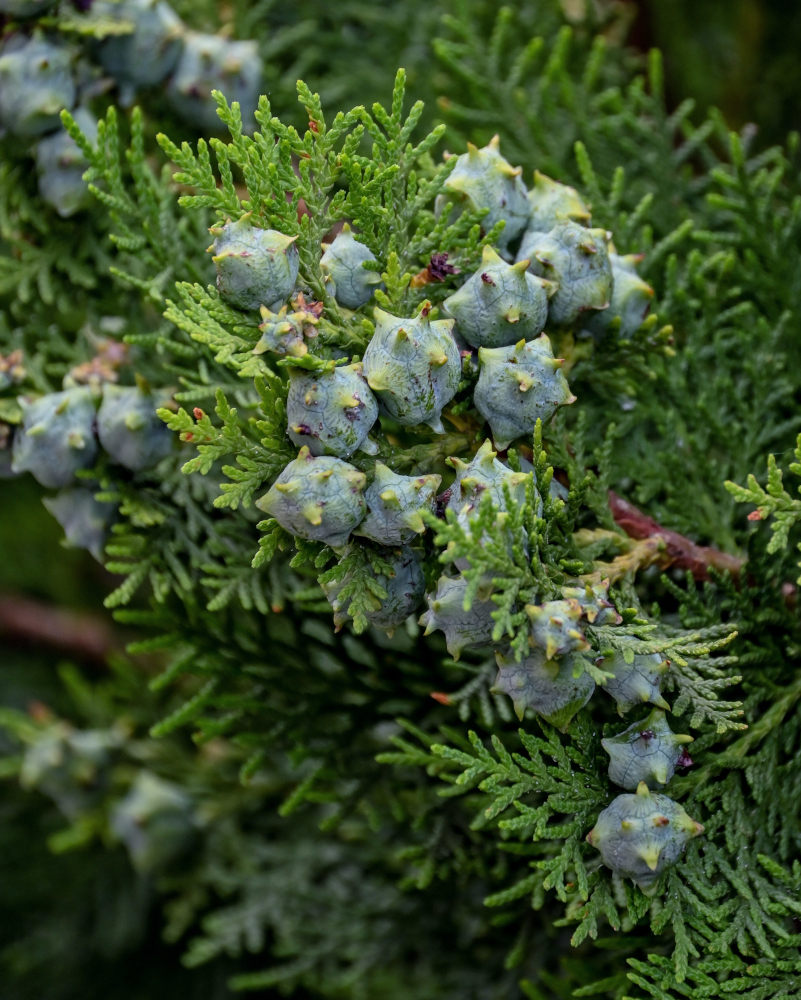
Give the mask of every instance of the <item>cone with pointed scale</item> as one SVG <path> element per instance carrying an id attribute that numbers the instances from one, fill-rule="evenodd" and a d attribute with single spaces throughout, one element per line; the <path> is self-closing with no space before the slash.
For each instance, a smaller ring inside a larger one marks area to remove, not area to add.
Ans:
<path id="1" fill-rule="evenodd" d="M 529 261 L 523 260 L 516 264 L 508 264 L 489 246 L 484 246 L 481 267 L 454 293 L 443 302 L 443 309 L 456 319 L 458 334 L 472 347 L 495 347 L 506 346 L 536 337 L 544 328 L 548 312 L 548 294 L 555 292 L 555 286 L 528 271 Z"/>
<path id="2" fill-rule="evenodd" d="M 650 307 L 655 291 L 637 274 L 635 266 L 639 259 L 637 255 L 620 256 L 611 251 L 609 255 L 612 268 L 613 282 L 613 290 L 608 308 L 586 315 L 585 328 L 594 333 L 602 333 L 615 328 L 623 338 L 631 337 L 643 322 Z"/>
<path id="3" fill-rule="evenodd" d="M 299 268 L 299 254 L 294 244 L 297 237 L 289 237 L 277 231 L 260 229 L 251 225 L 249 212 L 234 223 L 230 221 L 221 226 L 212 227 L 210 231 L 216 238 L 210 249 L 217 271 L 217 287 L 222 297 L 233 306 L 243 310 L 256 309 L 265 304 L 275 312 L 293 291 Z"/>
<path id="4" fill-rule="evenodd" d="M 499 670 L 491 693 L 508 695 L 512 700 L 516 714 L 521 721 L 526 709 L 530 708 L 564 733 L 575 714 L 590 700 L 595 688 L 594 680 L 583 669 L 581 657 L 570 655 L 562 657 L 558 660 L 548 659 L 541 650 L 537 650 L 518 663 L 510 654 L 495 652 Z"/>
<path id="5" fill-rule="evenodd" d="M 350 534 L 363 519 L 366 509 L 363 493 L 366 485 L 366 476 L 347 462 L 326 456 L 314 457 L 308 447 L 302 447 L 297 458 L 285 467 L 267 493 L 256 501 L 256 506 L 275 519 L 283 529 L 296 536 L 325 543 L 335 548 L 344 545 Z"/>
<path id="6" fill-rule="evenodd" d="M 622 619 L 609 599 L 609 591 L 610 581 L 607 579 L 598 584 L 583 583 L 573 587 L 562 587 L 562 596 L 568 600 L 576 600 L 582 608 L 582 615 L 590 624 L 599 626 L 610 624 L 615 625 L 620 623 Z"/>
<path id="7" fill-rule="evenodd" d="M 137 387 L 124 387 L 113 385 L 105 385 L 103 393 L 103 398 L 97 417 L 97 432 L 100 443 L 113 461 L 133 471 L 139 471 L 153 466 L 172 451 L 173 436 L 165 424 L 156 414 L 156 410 L 170 399 L 169 393 L 162 393 L 157 396 L 145 393 Z"/>
<path id="8" fill-rule="evenodd" d="M 70 135 L 62 130 L 40 140 L 35 147 L 39 193 L 43 200 L 55 208 L 58 214 L 64 218 L 70 217 L 89 201 L 89 190 L 82 178 L 88 164 L 82 152 Z M 72 115 L 83 133 L 94 143 L 97 135 L 97 124 L 93 115 L 84 108 L 77 108 Z"/>
<path id="9" fill-rule="evenodd" d="M 88 550 L 96 560 L 102 561 L 103 550 L 111 524 L 116 514 L 116 507 L 112 504 L 97 501 L 92 490 L 83 488 L 61 490 L 55 497 L 43 499 L 43 504 L 64 530 L 67 546 Z"/>
<path id="10" fill-rule="evenodd" d="M 633 881 L 646 892 L 654 885 L 661 873 L 679 858 L 689 841 L 703 832 L 703 826 L 690 818 L 683 808 L 667 796 L 650 792 L 645 782 L 640 782 L 635 794 L 620 794 L 599 815 L 595 826 L 587 836 L 587 841 L 601 853 L 603 863 L 614 872 Z"/>
<path id="11" fill-rule="evenodd" d="M 570 600 L 549 601 L 541 605 L 527 605 L 525 611 L 531 623 L 530 630 L 530 644 L 544 653 L 547 660 L 572 652 L 579 652 L 589 649 L 589 644 L 578 626 L 583 613 L 578 601 Z"/>
<path id="12" fill-rule="evenodd" d="M 516 472 L 501 463 L 497 458 L 491 442 L 487 439 L 468 463 L 453 456 L 446 461 L 456 470 L 456 478 L 450 489 L 448 507 L 458 516 L 465 513 L 469 516 L 478 506 L 483 496 L 488 493 L 498 511 L 506 511 L 507 505 L 503 487 L 507 488 L 515 505 L 523 505 L 526 497 L 526 485 L 533 480 L 533 472 Z"/>
<path id="13" fill-rule="evenodd" d="M 499 221 L 505 221 L 504 229 L 496 243 L 502 252 L 524 229 L 528 221 L 529 211 L 526 188 L 521 179 L 522 168 L 511 166 L 499 152 L 499 138 L 496 134 L 487 146 L 480 149 L 468 142 L 468 152 L 458 157 L 455 167 L 445 181 L 444 192 L 448 198 L 467 203 L 471 209 L 488 209 L 482 221 L 483 230 L 488 231 Z"/>
<path id="14" fill-rule="evenodd" d="M 377 581 L 388 594 L 384 599 L 374 598 L 374 609 L 364 613 L 367 620 L 376 627 L 391 633 L 419 608 L 425 592 L 424 575 L 418 554 L 409 548 L 392 552 L 388 557 L 392 563 L 393 569 L 390 574 L 378 576 Z M 334 584 L 323 584 L 323 589 L 334 613 L 334 623 L 338 631 L 351 617 L 347 607 L 339 598 L 343 588 L 349 581 L 348 575 Z"/>
<path id="15" fill-rule="evenodd" d="M 97 442 L 94 431 L 95 407 L 92 393 L 84 386 L 46 395 L 31 403 L 22 402 L 23 423 L 14 436 L 12 470 L 16 473 L 30 471 L 40 484 L 47 487 L 62 487 L 71 483 L 77 471 L 93 465 L 97 454 Z"/>
<path id="16" fill-rule="evenodd" d="M 684 745 L 692 741 L 692 736 L 673 733 L 666 721 L 664 711 L 655 708 L 646 719 L 629 727 L 618 735 L 601 740 L 602 745 L 610 758 L 608 773 L 610 780 L 628 790 L 634 790 L 642 780 L 650 789 L 668 783 L 684 757 Z"/>
<path id="17" fill-rule="evenodd" d="M 374 480 L 365 492 L 368 513 L 356 533 L 383 545 L 399 545 L 411 541 L 416 534 L 422 534 L 426 528 L 421 513 L 432 509 L 436 493 L 442 478 L 435 474 L 416 476 L 403 476 L 395 473 L 384 464 L 376 462 Z"/>
<path id="18" fill-rule="evenodd" d="M 590 212 L 589 208 L 574 188 L 556 181 L 538 171 L 534 171 L 534 186 L 528 191 L 529 217 L 522 243 L 530 239 L 532 233 L 547 233 L 558 223 L 571 221 L 583 226 L 588 226 L 590 222 Z"/>
<path id="19" fill-rule="evenodd" d="M 355 239 L 347 222 L 341 231 L 326 249 L 320 260 L 320 267 L 330 293 L 340 305 L 353 310 L 358 309 L 369 301 L 382 278 L 374 271 L 366 270 L 362 265 L 377 259 L 367 246 Z"/>
<path id="20" fill-rule="evenodd" d="M 561 370 L 562 360 L 554 358 L 549 338 L 544 334 L 528 343 L 521 340 L 512 347 L 480 348 L 478 353 L 480 372 L 474 395 L 475 407 L 489 423 L 495 445 L 500 449 L 506 449 L 516 438 L 533 433 L 538 419 L 546 423 L 559 406 L 573 403 L 575 399 Z"/>
<path id="21" fill-rule="evenodd" d="M 635 654 L 629 663 L 622 652 L 615 652 L 602 660 L 599 665 L 602 670 L 613 675 L 604 682 L 603 688 L 616 701 L 619 714 L 623 714 L 630 709 L 646 703 L 651 703 L 668 711 L 670 707 L 661 694 L 662 677 L 669 668 L 669 661 L 664 659 L 658 654 Z"/>
<path id="22" fill-rule="evenodd" d="M 259 326 L 262 336 L 252 352 L 257 355 L 268 352 L 283 356 L 302 357 L 308 353 L 307 340 L 314 339 L 317 335 L 316 329 L 322 304 L 316 303 L 317 308 L 307 307 L 302 295 L 292 300 L 293 311 L 289 313 L 289 307 L 285 305 L 276 313 L 264 306 L 259 310 L 263 321 Z"/>
<path id="23" fill-rule="evenodd" d="M 19 137 L 37 136 L 59 128 L 59 112 L 64 108 L 71 109 L 75 101 L 76 91 L 71 72 L 71 55 L 68 47 L 51 44 L 36 35 L 27 39 L 21 35 L 12 35 L 0 48 L 0 127 Z"/>
<path id="24" fill-rule="evenodd" d="M 186 30 L 183 36 L 183 44 L 178 61 L 165 89 L 166 99 L 175 111 L 200 127 L 218 133 L 222 127 L 212 95 L 212 90 L 220 90 L 231 103 L 235 101 L 239 103 L 245 131 L 252 130 L 251 119 L 257 107 L 262 87 L 262 66 L 256 41 L 234 41 L 219 36 Z"/>
<path id="25" fill-rule="evenodd" d="M 548 234 L 534 233 L 521 244 L 517 260 L 530 259 L 529 268 L 536 274 L 556 283 L 558 287 L 549 304 L 549 322 L 560 325 L 571 325 L 584 311 L 606 309 L 609 305 L 613 288 L 613 275 L 607 247 L 607 232 L 601 229 L 588 229 L 572 222 L 564 222 L 556 225 Z"/>
<path id="26" fill-rule="evenodd" d="M 376 322 L 375 332 L 365 351 L 362 364 L 368 384 L 376 395 L 384 412 L 405 426 L 427 424 L 437 433 L 444 433 L 441 421 L 442 408 L 455 396 L 461 377 L 461 358 L 452 334 L 454 319 L 429 321 L 430 303 L 424 302 L 417 316 L 410 319 L 396 317 L 376 308 L 374 313 Z"/>
<path id="27" fill-rule="evenodd" d="M 359 449 L 374 453 L 377 447 L 367 437 L 378 416 L 378 405 L 362 374 L 362 367 L 359 363 L 337 367 L 332 362 L 329 369 L 313 372 L 290 368 L 290 381 L 286 406 L 289 439 L 298 446 L 306 445 L 313 455 L 328 454 L 346 458 Z"/>
<path id="28" fill-rule="evenodd" d="M 497 606 L 491 599 L 492 589 L 491 579 L 482 582 L 469 610 L 465 610 L 464 603 L 468 585 L 463 577 L 452 578 L 443 575 L 438 580 L 436 593 L 426 597 L 430 609 L 421 616 L 419 623 L 425 626 L 425 636 L 439 629 L 445 634 L 448 653 L 457 660 L 464 648 L 485 646 L 491 643 L 494 622 L 491 615 Z"/>
<path id="29" fill-rule="evenodd" d="M 105 70 L 121 83 L 135 86 L 154 86 L 166 78 L 176 65 L 181 51 L 181 40 L 185 30 L 182 22 L 169 5 L 161 0 L 124 0 L 112 3 L 107 0 L 94 0 L 93 14 L 121 22 L 130 22 L 131 31 L 121 34 L 108 36 L 98 43 L 98 58 Z"/>

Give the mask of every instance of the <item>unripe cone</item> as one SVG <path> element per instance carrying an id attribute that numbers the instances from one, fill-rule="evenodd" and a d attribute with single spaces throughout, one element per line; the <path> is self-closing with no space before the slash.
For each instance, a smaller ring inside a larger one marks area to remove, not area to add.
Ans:
<path id="1" fill-rule="evenodd" d="M 519 437 L 533 433 L 538 419 L 546 423 L 559 406 L 573 403 L 575 399 L 561 370 L 562 359 L 554 359 L 549 338 L 543 333 L 539 338 L 526 343 L 522 340 L 512 347 L 480 348 L 478 353 L 480 368 L 480 374 L 474 393 L 474 401 L 477 409 L 488 422 L 497 448 L 504 449 Z"/>
<path id="2" fill-rule="evenodd" d="M 610 259 L 613 277 L 613 291 L 608 308 L 588 315 L 584 327 L 594 333 L 602 333 L 616 326 L 620 336 L 626 338 L 631 337 L 644 321 L 652 302 L 654 291 L 637 273 L 635 267 L 638 257 L 634 255 L 622 257 L 610 251 Z"/>
<path id="3" fill-rule="evenodd" d="M 623 714 L 630 709 L 649 702 L 668 711 L 670 707 L 662 696 L 660 690 L 663 676 L 669 668 L 669 662 L 657 654 L 636 654 L 629 663 L 622 652 L 616 652 L 600 661 L 599 667 L 613 676 L 604 682 L 603 689 L 616 701 L 619 714 Z"/>
<path id="4" fill-rule="evenodd" d="M 16 136 L 24 137 L 40 135 L 60 127 L 59 114 L 62 109 L 72 109 L 75 99 L 75 86 L 71 73 L 71 57 L 68 48 L 51 44 L 38 37 L 27 38 L 13 36 L 0 50 L 0 125 Z"/>
<path id="5" fill-rule="evenodd" d="M 464 609 L 464 604 L 468 583 L 463 577 L 451 578 L 443 575 L 439 578 L 435 594 L 426 596 L 430 609 L 420 617 L 419 623 L 425 626 L 425 636 L 438 629 L 444 632 L 449 654 L 457 660 L 463 648 L 488 645 L 491 641 L 494 624 L 491 614 L 498 606 L 491 600 L 492 580 L 483 581 L 468 611 Z"/>
<path id="6" fill-rule="evenodd" d="M 127 795 L 115 806 L 111 816 L 111 830 L 125 846 L 135 869 L 141 872 L 159 872 L 175 861 L 193 845 L 197 831 L 193 800 L 183 789 L 145 770 L 139 772 Z"/>
<path id="7" fill-rule="evenodd" d="M 528 272 L 528 260 L 513 265 L 506 262 L 489 246 L 484 246 L 481 267 L 454 293 L 443 302 L 443 309 L 456 319 L 458 334 L 472 347 L 494 347 L 505 346 L 536 337 L 544 328 L 548 312 L 548 296 L 556 289 L 552 284 Z"/>
<path id="8" fill-rule="evenodd" d="M 217 287 L 222 297 L 232 305 L 243 310 L 254 309 L 266 304 L 271 310 L 277 310 L 292 292 L 298 274 L 299 256 L 294 244 L 296 237 L 290 237 L 274 230 L 266 230 L 251 226 L 249 213 L 235 222 L 228 222 L 221 227 L 214 227 L 210 230 L 216 238 L 210 249 L 217 269 Z"/>
<path id="9" fill-rule="evenodd" d="M 32 403 L 22 402 L 23 423 L 14 436 L 12 469 L 15 473 L 30 471 L 41 485 L 48 487 L 62 487 L 71 483 L 79 469 L 87 468 L 94 463 L 97 453 L 97 441 L 95 437 L 95 406 L 92 394 L 87 388 L 79 387 L 43 396 Z"/>
<path id="10" fill-rule="evenodd" d="M 340 457 L 348 457 L 360 448 L 373 453 L 377 448 L 368 441 L 367 436 L 378 416 L 378 405 L 362 374 L 362 366 L 358 363 L 343 367 L 335 367 L 328 371 L 309 372 L 298 369 L 290 369 L 290 382 L 287 400 L 288 437 L 298 446 L 307 445 L 313 455 L 331 454 Z"/>
<path id="11" fill-rule="evenodd" d="M 88 550 L 98 561 L 102 560 L 104 544 L 108 536 L 109 528 L 116 514 L 115 505 L 97 501 L 91 489 L 81 488 L 61 490 L 55 497 L 43 499 L 43 504 L 58 522 L 64 531 L 67 545 Z"/>
<path id="12" fill-rule="evenodd" d="M 317 337 L 316 325 L 318 321 L 318 314 L 301 306 L 293 298 L 293 305 L 299 306 L 289 313 L 289 307 L 285 305 L 276 313 L 263 306 L 260 311 L 262 322 L 259 326 L 262 336 L 252 353 L 259 355 L 268 351 L 282 356 L 303 357 L 309 352 L 306 341 Z"/>
<path id="13" fill-rule="evenodd" d="M 302 447 L 297 458 L 287 465 L 268 492 L 256 501 L 256 506 L 270 515 L 287 531 L 299 537 L 322 542 L 336 548 L 344 545 L 350 534 L 363 519 L 366 509 L 363 493 L 366 483 L 366 476 L 350 464 L 339 459 L 323 456 L 314 458 L 308 447 Z"/>
<path id="14" fill-rule="evenodd" d="M 650 792 L 645 783 L 641 781 L 635 794 L 618 795 L 599 816 L 595 826 L 587 836 L 587 841 L 600 851 L 604 864 L 614 872 L 631 879 L 644 890 L 648 890 L 656 881 L 661 873 L 678 859 L 683 852 L 689 840 L 703 832 L 703 826 L 690 818 L 681 806 L 668 797 Z"/>
<path id="15" fill-rule="evenodd" d="M 438 433 L 444 433 L 441 421 L 442 408 L 455 396 L 461 377 L 461 358 L 452 334 L 454 319 L 429 322 L 430 303 L 424 302 L 417 316 L 411 319 L 400 318 L 376 309 L 374 313 L 376 321 L 375 333 L 367 347 L 363 359 L 364 374 L 370 387 L 376 395 L 383 411 L 403 425 L 412 426 L 427 424 Z"/>
<path id="16" fill-rule="evenodd" d="M 583 617 L 591 624 L 599 625 L 610 624 L 619 624 L 622 620 L 609 598 L 609 589 L 610 583 L 608 579 L 598 584 L 581 583 L 574 587 L 562 587 L 562 595 L 565 599 L 578 601 L 582 609 Z"/>
<path id="17" fill-rule="evenodd" d="M 154 86 L 164 80 L 174 68 L 180 56 L 184 26 L 170 6 L 162 0 L 125 0 L 115 3 L 94 1 L 92 13 L 116 20 L 130 22 L 132 30 L 124 34 L 108 36 L 98 43 L 98 58 L 105 70 L 121 83 L 137 86 Z"/>
<path id="18" fill-rule="evenodd" d="M 456 471 L 456 478 L 450 489 L 448 508 L 458 515 L 465 513 L 469 516 L 476 510 L 484 495 L 488 494 L 498 511 L 507 511 L 504 487 L 509 491 L 514 505 L 521 505 L 525 502 L 526 486 L 533 478 L 533 472 L 516 472 L 498 461 L 490 441 L 486 440 L 468 464 L 455 456 L 446 460 Z"/>
<path id="19" fill-rule="evenodd" d="M 526 709 L 530 708 L 560 730 L 565 732 L 574 715 L 590 700 L 596 685 L 583 668 L 581 656 L 568 655 L 556 660 L 547 658 L 542 650 L 534 650 L 531 655 L 517 663 L 511 655 L 495 652 L 499 671 L 491 692 L 507 694 L 511 699 L 517 716 L 522 720 Z"/>
<path id="20" fill-rule="evenodd" d="M 239 103 L 245 130 L 249 131 L 249 121 L 255 112 L 262 89 L 262 66 L 256 41 L 232 41 L 216 35 L 187 31 L 183 37 L 183 43 L 178 62 L 165 90 L 167 101 L 177 112 L 203 129 L 218 132 L 224 127 L 217 113 L 217 105 L 212 96 L 212 90 L 220 90 L 231 104 L 234 100 Z"/>
<path id="21" fill-rule="evenodd" d="M 547 233 L 558 223 L 571 221 L 587 227 L 590 222 L 590 212 L 589 208 L 574 188 L 556 181 L 538 171 L 534 171 L 534 186 L 528 191 L 529 217 L 522 243 L 530 239 L 532 233 Z"/>
<path id="22" fill-rule="evenodd" d="M 541 605 L 527 605 L 525 609 L 531 623 L 530 634 L 530 643 L 532 648 L 541 650 L 547 660 L 571 652 L 579 652 L 589 649 L 589 644 L 578 626 L 582 613 L 579 603 L 573 600 L 549 601 Z"/>
<path id="23" fill-rule="evenodd" d="M 103 389 L 103 398 L 97 417 L 97 432 L 100 443 L 113 461 L 133 471 L 140 471 L 156 464 L 171 451 L 173 444 L 173 435 L 156 413 L 157 408 L 169 399 L 169 393 L 150 395 L 135 387 L 124 387 L 108 384 Z"/>
<path id="24" fill-rule="evenodd" d="M 88 188 L 83 178 L 87 163 L 81 150 L 68 133 L 60 131 L 41 139 L 35 147 L 39 193 L 43 200 L 54 207 L 62 218 L 70 217 L 90 200 Z M 79 108 L 73 114 L 76 123 L 86 137 L 95 142 L 97 134 L 97 124 L 95 118 L 85 108 Z"/>
<path id="25" fill-rule="evenodd" d="M 529 259 L 531 271 L 559 285 L 549 303 L 549 322 L 561 325 L 571 325 L 583 311 L 605 309 L 609 305 L 613 288 L 613 276 L 607 248 L 607 232 L 601 229 L 587 229 L 572 222 L 558 223 L 548 234 L 534 233 L 521 244 L 517 260 Z"/>
<path id="26" fill-rule="evenodd" d="M 407 549 L 394 551 L 390 557 L 394 568 L 389 575 L 380 575 L 376 581 L 388 592 L 384 599 L 375 598 L 375 609 L 364 613 L 367 620 L 374 626 L 391 633 L 419 608 L 424 595 L 425 583 L 420 559 L 414 550 Z M 338 598 L 342 588 L 348 581 L 347 577 L 336 584 L 322 585 L 334 612 L 334 623 L 338 630 L 351 616 Z"/>
<path id="27" fill-rule="evenodd" d="M 689 735 L 677 735 L 668 727 L 663 710 L 655 709 L 643 721 L 634 724 L 615 736 L 601 740 L 602 745 L 610 758 L 609 779 L 627 790 L 634 790 L 642 780 L 650 788 L 666 784 L 673 776 L 677 767 L 685 757 L 684 745 L 693 741 Z"/>
<path id="28" fill-rule="evenodd" d="M 524 229 L 528 220 L 529 212 L 526 189 L 521 179 L 521 168 L 511 166 L 499 152 L 499 139 L 497 134 L 487 146 L 480 149 L 468 142 L 468 152 L 458 157 L 456 165 L 445 182 L 444 189 L 446 195 L 465 202 L 473 209 L 489 209 L 482 222 L 483 230 L 488 231 L 501 219 L 506 224 L 496 244 L 503 251 Z"/>
<path id="29" fill-rule="evenodd" d="M 381 279 L 375 271 L 365 270 L 362 264 L 377 260 L 366 245 L 355 239 L 349 225 L 345 224 L 341 231 L 326 249 L 320 260 L 320 267 L 328 286 L 328 290 L 340 305 L 353 310 L 357 309 L 369 301 Z"/>
<path id="30" fill-rule="evenodd" d="M 440 475 L 404 476 L 395 473 L 384 464 L 376 462 L 375 478 L 364 494 L 369 512 L 355 533 L 384 545 L 399 545 L 411 541 L 415 535 L 423 533 L 426 528 L 421 513 L 432 508 L 441 479 Z"/>

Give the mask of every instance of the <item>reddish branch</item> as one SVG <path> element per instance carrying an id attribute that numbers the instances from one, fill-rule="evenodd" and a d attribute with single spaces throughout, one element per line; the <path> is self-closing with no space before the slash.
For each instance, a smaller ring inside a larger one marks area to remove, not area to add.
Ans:
<path id="1" fill-rule="evenodd" d="M 85 661 L 102 664 L 106 662 L 110 653 L 120 648 L 111 628 L 104 620 L 93 615 L 70 611 L 42 602 L 9 594 L 0 594 L 0 636 L 12 640 L 48 646 Z"/>
<path id="2" fill-rule="evenodd" d="M 661 561 L 664 567 L 673 566 L 690 571 L 696 580 L 708 579 L 710 568 L 738 577 L 745 561 L 712 547 L 698 545 L 679 533 L 665 528 L 627 501 L 610 491 L 608 496 L 611 511 L 616 522 L 631 538 L 640 540 L 653 538 L 661 540 L 663 547 Z"/>

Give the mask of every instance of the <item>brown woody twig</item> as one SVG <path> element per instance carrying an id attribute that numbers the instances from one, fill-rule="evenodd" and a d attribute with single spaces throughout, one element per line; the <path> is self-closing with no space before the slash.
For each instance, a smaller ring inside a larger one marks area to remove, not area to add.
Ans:
<path id="1" fill-rule="evenodd" d="M 48 603 L 12 594 L 0 594 L 0 636 L 15 642 L 24 642 L 51 647 L 76 658 L 96 664 L 106 664 L 109 654 L 122 648 L 108 623 L 97 616 L 63 609 Z"/>
<path id="2" fill-rule="evenodd" d="M 698 545 L 679 533 L 663 527 L 636 507 L 613 492 L 609 491 L 609 505 L 615 521 L 631 538 L 641 540 L 651 539 L 660 541 L 659 557 L 655 560 L 664 568 L 675 567 L 690 571 L 695 579 L 701 581 L 708 579 L 710 569 L 729 573 L 737 580 L 742 570 L 745 560 L 712 547 Z"/>

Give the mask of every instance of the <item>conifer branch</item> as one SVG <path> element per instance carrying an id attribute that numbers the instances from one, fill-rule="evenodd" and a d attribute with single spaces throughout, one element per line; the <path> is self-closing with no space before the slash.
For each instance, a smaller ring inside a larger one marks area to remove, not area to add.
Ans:
<path id="1" fill-rule="evenodd" d="M 739 577 L 745 560 L 721 551 L 713 547 L 698 545 L 680 533 L 664 527 L 614 492 L 609 491 L 609 505 L 615 521 L 631 538 L 648 541 L 659 546 L 658 551 L 649 548 L 654 557 L 648 562 L 658 562 L 665 568 L 674 567 L 690 571 L 695 579 L 701 581 L 709 579 L 710 569 L 731 574 L 735 578 Z M 631 558 L 627 553 L 622 559 Z"/>

